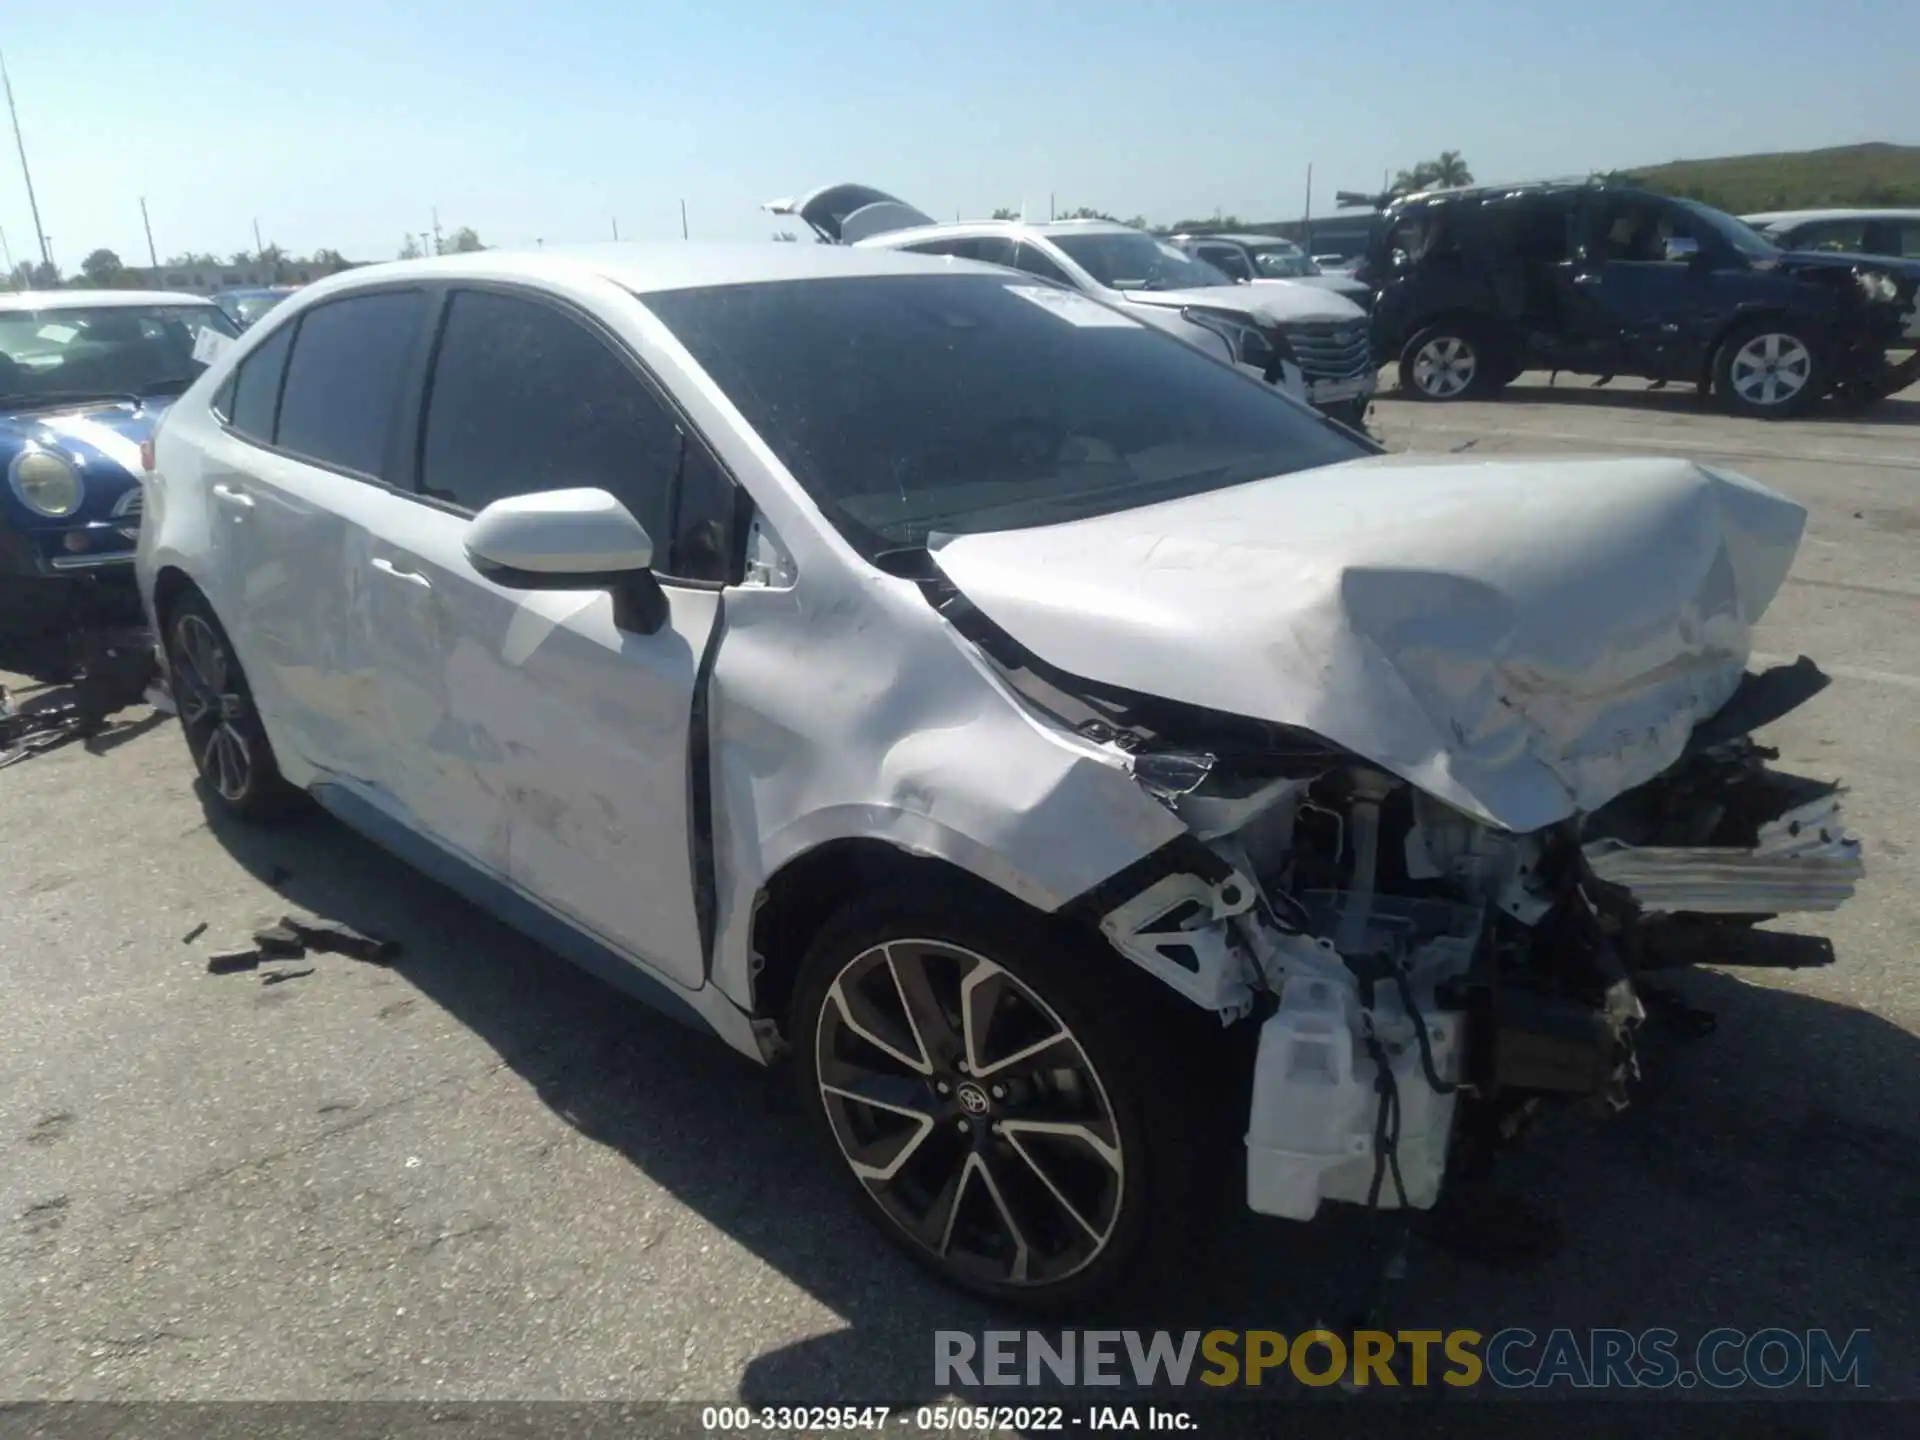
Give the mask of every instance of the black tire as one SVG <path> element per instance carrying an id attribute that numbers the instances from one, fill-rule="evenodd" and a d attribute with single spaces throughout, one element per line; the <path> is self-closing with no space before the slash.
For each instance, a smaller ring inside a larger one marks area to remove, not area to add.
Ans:
<path id="1" fill-rule="evenodd" d="M 1505 372 L 1509 362 L 1474 322 L 1462 320 L 1441 322 L 1421 328 L 1402 348 L 1398 365 L 1400 390 L 1411 398 L 1436 403 L 1484 398 L 1513 378 Z"/>
<path id="2" fill-rule="evenodd" d="M 231 641 L 203 595 L 190 591 L 169 606 L 162 623 L 171 690 L 189 752 L 208 798 L 220 810 L 242 821 L 261 822 L 283 815 L 299 797 L 282 777 Z"/>
<path id="3" fill-rule="evenodd" d="M 798 976 L 790 1032 L 801 1099 L 868 1218 L 920 1265 L 951 1285 L 1011 1306 L 1048 1313 L 1079 1309 L 1166 1279 L 1185 1244 L 1210 1229 L 1196 1211 L 1203 1169 L 1222 1177 L 1188 1087 L 1203 1066 L 1174 1067 L 1167 1039 L 1183 1030 L 1179 1007 L 1217 1025 L 1168 990 L 1151 1024 L 1133 979 L 1156 983 L 1101 944 L 1081 945 L 1009 902 L 970 895 L 889 897 L 853 902 L 827 923 L 812 943 Z M 975 1065 L 967 1064 L 965 1027 L 954 1022 L 961 994 L 976 1008 Z M 1034 1124 L 1075 1126 L 1071 1132 L 1034 1132 Z"/>
<path id="4" fill-rule="evenodd" d="M 1829 368 L 1822 338 L 1802 321 L 1761 317 L 1733 327 L 1715 352 L 1713 370 L 1714 390 L 1723 408 L 1731 414 L 1770 419 L 1787 418 L 1805 413 L 1829 389 Z"/>

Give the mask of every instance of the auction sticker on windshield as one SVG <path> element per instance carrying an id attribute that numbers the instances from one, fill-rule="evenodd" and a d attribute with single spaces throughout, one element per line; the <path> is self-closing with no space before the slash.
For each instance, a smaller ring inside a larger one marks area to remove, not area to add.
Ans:
<path id="1" fill-rule="evenodd" d="M 1006 289 L 1075 326 L 1083 328 L 1126 328 L 1134 326 L 1137 322 L 1077 292 L 1041 286 L 1009 285 Z"/>

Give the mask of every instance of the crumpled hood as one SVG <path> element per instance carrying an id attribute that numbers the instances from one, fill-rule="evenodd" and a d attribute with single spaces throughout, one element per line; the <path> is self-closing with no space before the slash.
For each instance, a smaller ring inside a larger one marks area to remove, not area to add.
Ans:
<path id="1" fill-rule="evenodd" d="M 77 465 L 87 491 L 80 516 L 104 513 L 124 492 L 137 486 L 142 470 L 141 443 L 150 437 L 175 397 L 164 397 L 135 406 L 127 403 L 97 404 L 53 412 L 37 411 L 0 416 L 0 470 L 29 444 L 58 452 Z M 49 522 L 14 504 L 8 490 L 9 511 L 26 524 L 72 524 L 72 518 Z"/>
<path id="2" fill-rule="evenodd" d="M 1355 303 L 1333 290 L 1287 281 L 1268 283 L 1210 287 L 1180 290 L 1137 290 L 1121 292 L 1129 303 L 1177 309 L 1189 306 L 1230 313 L 1251 315 L 1271 324 L 1286 324 L 1302 322 L 1364 320 L 1364 312 Z"/>
<path id="3" fill-rule="evenodd" d="M 977 608 L 1038 657 L 1075 676 L 1217 710 L 1303 728 L 1361 755 L 1472 816 L 1523 834 L 1600 805 L 1662 772 L 1679 757 L 1694 727 L 1728 701 L 1745 667 L 1752 628 L 1786 578 L 1806 520 L 1803 507 L 1743 477 L 1668 458 L 1470 460 L 1384 455 L 1068 524 L 944 538 L 933 546 L 938 566 Z"/>

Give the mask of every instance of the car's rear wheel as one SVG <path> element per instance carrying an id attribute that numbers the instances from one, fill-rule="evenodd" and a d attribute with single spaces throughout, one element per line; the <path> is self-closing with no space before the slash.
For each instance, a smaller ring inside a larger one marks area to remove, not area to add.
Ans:
<path id="1" fill-rule="evenodd" d="M 953 1285 L 1025 1308 L 1055 1310 L 1082 1305 L 1155 1274 L 1149 1249 L 1201 1230 L 1186 1196 L 1201 1158 L 1197 1135 L 1160 1060 L 1154 1028 L 1140 1025 L 1101 966 L 1128 964 L 1112 952 L 1078 953 L 1018 913 L 936 899 L 905 899 L 852 906 L 828 924 L 810 949 L 797 984 L 792 1033 L 803 1103 L 826 1130 L 866 1214 L 914 1259 Z"/>
<path id="2" fill-rule="evenodd" d="M 296 795 L 282 778 L 231 641 L 203 597 L 189 592 L 169 608 L 164 626 L 171 689 L 188 749 L 209 797 L 223 811 L 249 821 L 265 820 L 283 812 Z"/>
<path id="3" fill-rule="evenodd" d="M 1507 383 L 1501 378 L 1503 361 L 1475 326 L 1462 322 L 1441 322 L 1422 329 L 1404 345 L 1398 367 L 1401 389 L 1414 398 L 1438 403 L 1481 397 Z"/>
<path id="4" fill-rule="evenodd" d="M 1781 418 L 1805 412 L 1828 387 L 1821 344 L 1811 332 L 1793 321 L 1761 319 L 1737 327 L 1720 346 L 1715 361 L 1715 390 L 1730 413 L 1768 418 Z"/>

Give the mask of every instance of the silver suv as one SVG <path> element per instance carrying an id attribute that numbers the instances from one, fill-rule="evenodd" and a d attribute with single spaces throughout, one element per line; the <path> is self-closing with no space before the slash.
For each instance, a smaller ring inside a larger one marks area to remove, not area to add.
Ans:
<path id="1" fill-rule="evenodd" d="M 1213 353 L 1218 353 L 1358 429 L 1377 385 L 1366 316 L 1352 300 L 1323 286 L 1286 282 L 1244 287 L 1222 271 L 1165 240 L 1116 223 L 1084 220 L 1054 222 L 986 221 L 943 224 L 871 187 L 841 184 L 766 206 L 772 213 L 796 215 L 826 241 L 976 260 L 1018 269 L 1098 298 Z"/>

